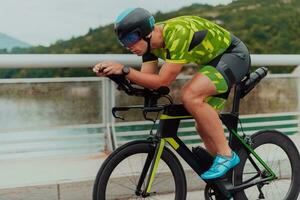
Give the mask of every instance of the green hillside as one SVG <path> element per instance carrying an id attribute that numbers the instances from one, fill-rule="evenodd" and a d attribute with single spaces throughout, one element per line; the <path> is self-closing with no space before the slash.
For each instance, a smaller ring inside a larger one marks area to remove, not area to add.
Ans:
<path id="1" fill-rule="evenodd" d="M 293 54 L 300 53 L 300 41 L 299 37 L 300 33 L 300 0 L 237 0 L 227 5 L 211 6 L 208 5 L 194 4 L 169 13 L 163 13 L 159 12 L 155 14 L 156 22 L 181 15 L 197 15 L 214 21 L 233 33 L 243 40 L 248 47 L 251 53 L 261 54 L 262 53 L 289 53 Z M 72 53 L 79 54 L 93 54 L 97 53 L 101 54 L 116 53 L 130 53 L 119 45 L 114 34 L 113 28 L 112 24 L 94 29 L 90 29 L 86 35 L 65 41 L 59 41 L 49 47 L 40 46 L 26 49 L 14 49 L 13 53 L 35 53 L 37 54 L 46 53 L 55 54 L 53 53 L 66 54 Z M 57 76 L 82 75 L 86 76 L 93 75 L 89 72 L 78 71 L 70 73 L 69 69 L 62 72 L 51 72 L 50 74 L 56 74 Z M 7 77 L 17 73 L 11 73 L 7 76 L 7 72 L 2 72 L 2 76 Z M 35 76 L 38 74 L 42 76 L 46 75 L 34 72 Z M 21 74 L 32 75 L 24 72 Z"/>
<path id="2" fill-rule="evenodd" d="M 300 32 L 300 0 L 237 0 L 228 5 L 215 7 L 206 5 L 196 4 L 181 9 L 177 11 L 166 13 L 155 13 L 156 22 L 181 15 L 197 15 L 214 21 L 235 34 L 245 42 L 252 53 L 300 53 L 300 42 L 299 38 Z M 113 24 L 95 29 L 90 29 L 86 35 L 66 41 L 59 41 L 49 47 L 39 47 L 31 48 L 18 52 L 35 53 L 120 53 L 125 52 L 118 43 L 114 35 L 113 28 Z"/>

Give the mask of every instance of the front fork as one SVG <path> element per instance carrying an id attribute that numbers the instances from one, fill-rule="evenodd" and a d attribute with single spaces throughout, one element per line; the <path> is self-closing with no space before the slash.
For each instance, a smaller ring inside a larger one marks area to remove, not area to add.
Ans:
<path id="1" fill-rule="evenodd" d="M 156 150 L 150 153 L 149 153 L 146 160 L 140 177 L 138 183 L 136 190 L 136 195 L 139 196 L 145 197 L 150 196 L 150 193 L 151 189 L 157 170 L 158 165 L 162 155 L 166 141 L 165 139 L 161 138 L 156 142 L 154 142 L 155 149 Z M 146 190 L 142 191 L 142 185 L 144 182 L 148 171 L 149 171 L 148 176 L 145 187 L 145 189 Z M 150 171 L 149 169 L 150 167 Z"/>
<path id="2" fill-rule="evenodd" d="M 136 190 L 136 194 L 137 196 L 141 196 L 144 198 L 150 196 L 151 189 L 157 170 L 157 168 L 163 152 L 165 144 L 167 141 L 174 149 L 178 148 L 177 144 L 173 142 L 170 138 L 152 138 L 154 148 L 153 149 L 148 155 L 146 160 L 141 174 L 138 183 Z M 224 199 L 230 199 L 231 195 L 230 193 L 222 182 L 216 182 L 214 183 L 220 191 L 224 197 Z M 142 190 L 142 186 L 145 181 L 147 174 L 148 170 L 149 171 L 146 183 L 145 188 L 146 189 Z"/>

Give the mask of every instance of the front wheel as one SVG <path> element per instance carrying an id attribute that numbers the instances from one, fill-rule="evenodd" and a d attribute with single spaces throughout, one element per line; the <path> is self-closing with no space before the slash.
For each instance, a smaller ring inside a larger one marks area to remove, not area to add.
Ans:
<path id="1" fill-rule="evenodd" d="M 140 194 L 136 193 L 136 190 L 142 170 L 147 160 L 147 156 L 155 151 L 153 143 L 146 141 L 141 141 L 137 142 L 133 142 L 120 147 L 108 157 L 106 162 L 103 165 L 99 171 L 95 181 L 93 195 L 93 200 L 101 200 L 150 199 L 161 199 L 165 198 L 177 200 L 186 200 L 186 180 L 184 172 L 180 163 L 173 153 L 165 147 L 158 165 L 156 175 L 151 189 L 150 196 L 143 198 Z M 144 181 L 141 189 L 145 190 L 146 179 Z"/>
<path id="2" fill-rule="evenodd" d="M 299 153 L 295 145 L 289 137 L 277 131 L 271 130 L 269 131 L 261 131 L 251 136 L 252 147 L 257 154 L 271 169 L 277 177 L 277 179 L 261 183 L 239 192 L 235 194 L 234 199 L 240 200 L 255 199 L 290 200 L 296 200 L 299 194 L 300 176 L 300 158 Z M 254 156 L 244 149 L 241 149 L 238 153 L 241 161 L 234 171 L 234 186 L 239 185 L 247 180 L 256 179 L 254 180 L 259 180 L 268 176 L 268 172 L 264 168 L 257 160 Z"/>

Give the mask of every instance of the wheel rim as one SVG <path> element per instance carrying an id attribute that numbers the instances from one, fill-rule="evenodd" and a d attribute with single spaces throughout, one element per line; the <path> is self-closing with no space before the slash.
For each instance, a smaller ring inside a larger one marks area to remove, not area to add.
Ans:
<path id="1" fill-rule="evenodd" d="M 137 196 L 135 193 L 136 187 L 142 170 L 148 154 L 146 153 L 139 153 L 130 156 L 121 161 L 112 172 L 109 179 L 107 183 L 106 192 L 106 200 L 127 199 L 131 200 L 136 199 L 161 199 L 159 200 L 168 199 L 175 199 L 175 194 L 173 193 L 175 190 L 175 181 L 171 171 L 167 164 L 161 159 L 158 166 L 157 171 L 151 190 L 150 196 L 148 197 Z M 142 190 L 146 189 L 145 188 L 145 182 L 142 186 Z"/>
<path id="2" fill-rule="evenodd" d="M 286 197 L 289 192 L 292 185 L 292 167 L 290 163 L 290 159 L 286 153 L 280 146 L 273 144 L 265 144 L 256 148 L 255 147 L 255 151 L 265 162 L 273 171 L 278 178 L 278 179 L 269 182 L 269 183 L 262 185 L 261 189 L 262 193 L 266 199 L 279 200 L 286 199 Z M 247 158 L 244 168 L 242 180 L 244 181 L 254 176 L 257 172 L 253 166 Z M 244 191 L 248 199 L 258 199 L 261 195 L 257 186 L 253 186 L 245 190 Z M 259 168 L 263 173 L 260 173 L 263 177 L 266 172 L 263 166 L 255 159 L 253 155 L 251 156 Z"/>

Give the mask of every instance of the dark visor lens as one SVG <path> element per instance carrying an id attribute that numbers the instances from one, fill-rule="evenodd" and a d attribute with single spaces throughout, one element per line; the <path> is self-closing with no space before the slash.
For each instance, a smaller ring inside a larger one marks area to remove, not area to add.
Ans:
<path id="1" fill-rule="evenodd" d="M 141 38 L 137 32 L 132 32 L 134 33 L 130 33 L 125 36 L 124 37 L 120 39 L 121 44 L 126 47 L 130 47 L 131 46 L 140 40 L 141 40 Z"/>

